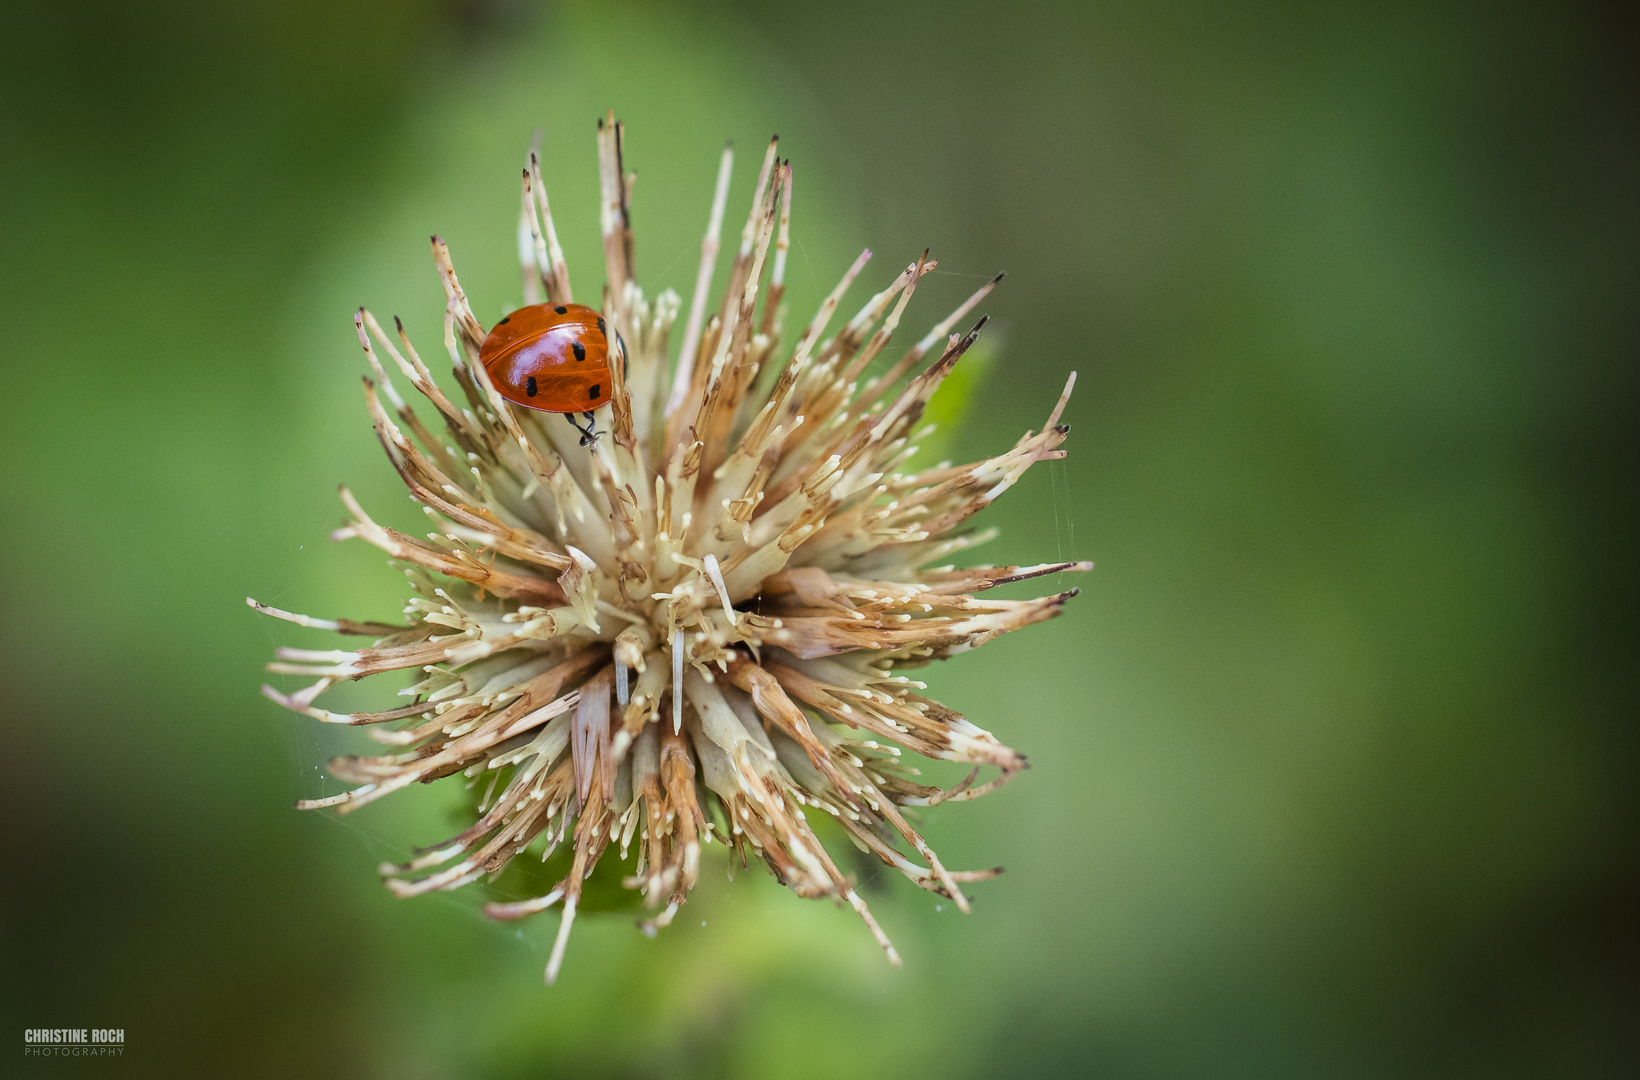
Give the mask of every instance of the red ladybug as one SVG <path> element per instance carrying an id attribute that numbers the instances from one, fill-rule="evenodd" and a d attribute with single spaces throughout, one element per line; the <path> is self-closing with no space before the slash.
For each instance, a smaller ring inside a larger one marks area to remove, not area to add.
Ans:
<path id="1" fill-rule="evenodd" d="M 612 396 L 611 338 L 604 318 L 596 310 L 579 304 L 539 304 L 520 308 L 501 320 L 489 333 L 480 347 L 480 360 L 500 394 L 514 403 L 531 409 L 564 414 L 581 435 L 581 445 L 589 445 L 602 433 L 593 430 L 593 410 L 609 402 Z M 584 429 L 572 418 L 579 411 L 587 423 Z M 624 361 L 624 344 L 616 338 Z"/>

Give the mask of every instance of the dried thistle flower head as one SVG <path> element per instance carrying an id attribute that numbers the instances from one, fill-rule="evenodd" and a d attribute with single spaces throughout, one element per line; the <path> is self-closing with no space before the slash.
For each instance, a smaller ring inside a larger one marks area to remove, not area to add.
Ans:
<path id="1" fill-rule="evenodd" d="M 371 371 L 363 393 L 387 457 L 435 525 L 424 540 L 376 524 L 344 487 L 351 522 L 332 536 L 365 539 L 404 564 L 414 592 L 402 626 L 307 618 L 249 601 L 279 619 L 378 639 L 360 650 L 282 649 L 269 670 L 316 680 L 293 694 L 262 688 L 277 703 L 325 723 L 363 725 L 394 754 L 336 758 L 329 771 L 358 787 L 298 805 L 350 812 L 413 783 L 457 776 L 487 792 L 471 827 L 404 864 L 381 868 L 396 895 L 461 888 L 529 852 L 543 859 L 562 844 L 572 852 L 568 874 L 544 895 L 485 908 L 496 919 L 518 918 L 563 902 L 563 919 L 545 974 L 555 980 L 588 874 L 613 846 L 636 867 L 625 880 L 653 910 L 645 932 L 668 924 L 698 879 L 701 845 L 719 841 L 745 864 L 755 856 L 800 897 L 831 897 L 851 904 L 895 964 L 898 954 L 810 825 L 810 815 L 828 816 L 859 847 L 967 911 L 962 885 L 998 872 L 948 870 L 901 810 L 984 795 L 1025 767 L 1025 759 L 964 717 L 919 693 L 927 687 L 902 673 L 1053 616 L 1076 590 L 1024 601 L 976 596 L 993 586 L 1092 564 L 926 569 L 990 537 L 960 528 L 1038 461 L 1060 457 L 1071 377 L 1043 427 L 987 461 L 906 472 L 923 407 L 984 326 L 951 332 L 997 283 L 988 282 L 877 378 L 859 379 L 889 343 L 921 277 L 936 266 L 925 252 L 828 338 L 838 304 L 871 255 L 863 252 L 787 349 L 780 319 L 794 174 L 770 142 L 720 305 L 707 317 L 732 159 L 725 149 L 677 364 L 668 365 L 668 338 L 681 303 L 670 290 L 650 300 L 634 281 L 622 128 L 611 116 L 599 127 L 605 284 L 601 312 L 614 328 L 613 400 L 598 419 L 611 435 L 586 446 L 562 419 L 503 399 L 478 358 L 487 333 L 470 308 L 442 240 L 432 242 L 447 296 L 443 336 L 465 404 L 442 391 L 399 321 L 391 338 L 367 310 L 355 322 Z M 524 174 L 519 240 L 526 303 L 571 303 L 571 284 L 533 151 Z M 378 712 L 335 713 L 314 703 L 336 683 L 394 670 L 419 673 L 406 705 Z M 947 790 L 917 783 L 902 751 L 976 766 L 964 781 Z M 393 388 L 391 366 L 433 405 L 445 430 L 438 435 Z"/>

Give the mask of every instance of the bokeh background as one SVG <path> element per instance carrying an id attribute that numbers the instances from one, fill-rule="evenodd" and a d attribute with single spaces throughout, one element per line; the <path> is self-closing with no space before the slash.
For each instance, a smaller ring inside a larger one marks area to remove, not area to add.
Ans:
<path id="1" fill-rule="evenodd" d="M 452 1078 L 554 1076 L 1606 1077 L 1640 1073 L 1634 540 L 1639 150 L 1634 42 L 1612 8 L 1574 4 L 841 3 L 835 4 L 316 0 L 18 3 L 0 13 L 0 262 L 3 528 L 0 1074 Z M 860 296 L 930 244 L 942 265 L 912 306 L 916 334 L 997 269 L 991 360 L 951 455 L 1001 447 L 1044 416 L 1067 369 L 1080 370 L 1069 461 L 1039 468 L 995 510 L 992 561 L 1096 560 L 1068 614 L 932 672 L 934 692 L 1032 756 L 1033 770 L 990 798 L 930 813 L 927 832 L 952 865 L 1008 865 L 966 919 L 902 882 L 865 874 L 871 902 L 907 960 L 891 970 L 852 915 L 714 867 L 675 927 L 649 942 L 620 913 L 581 920 L 559 986 L 539 979 L 556 915 L 519 927 L 487 924 L 471 895 L 395 902 L 375 881 L 375 862 L 446 834 L 449 799 L 424 788 L 344 820 L 292 811 L 338 740 L 255 695 L 272 648 L 323 637 L 256 618 L 244 595 L 319 615 L 391 615 L 400 580 L 371 548 L 327 543 L 338 481 L 409 519 L 359 402 L 352 308 L 396 312 L 436 346 L 442 298 L 425 237 L 446 235 L 482 318 L 516 302 L 516 168 L 535 128 L 578 285 L 598 280 L 593 121 L 608 106 L 628 122 L 640 280 L 688 293 L 721 140 L 742 147 L 732 206 L 746 201 L 760 143 L 777 130 L 797 169 L 790 299 L 801 318 L 863 245 L 880 253 Z M 37 1062 L 21 1058 L 22 1027 L 124 1027 L 123 1060 Z"/>

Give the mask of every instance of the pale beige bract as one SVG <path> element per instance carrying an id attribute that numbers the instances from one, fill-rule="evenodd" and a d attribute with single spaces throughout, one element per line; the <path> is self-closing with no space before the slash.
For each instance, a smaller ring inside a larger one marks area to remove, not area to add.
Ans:
<path id="1" fill-rule="evenodd" d="M 926 686 L 903 673 L 1055 615 L 1075 590 L 1031 600 L 982 599 L 991 586 L 1091 564 L 925 569 L 990 537 L 962 527 L 1038 461 L 1060 457 L 1073 374 L 1043 427 L 988 461 L 907 472 L 924 406 L 983 326 L 952 332 L 997 282 L 991 280 L 877 378 L 860 379 L 894 334 L 921 277 L 936 265 L 924 253 L 828 338 L 836 308 L 871 254 L 863 253 L 786 350 L 781 311 L 793 174 L 770 142 L 720 305 L 707 312 L 733 156 L 725 149 L 677 364 L 669 370 L 667 342 L 681 303 L 670 290 L 650 300 L 634 281 L 622 128 L 610 116 L 599 132 L 606 283 L 601 304 L 628 351 L 599 424 L 610 432 L 587 450 L 561 417 L 516 407 L 498 396 L 477 359 L 484 336 L 439 238 L 432 245 L 447 295 L 444 342 L 465 401 L 444 394 L 398 321 L 392 337 L 363 309 L 355 324 L 372 372 L 363 389 L 382 447 L 434 526 L 424 540 L 378 525 L 344 488 L 351 523 L 332 535 L 365 539 L 403 563 L 415 591 L 404 626 L 312 619 L 250 602 L 276 618 L 378 639 L 361 650 L 282 649 L 269 670 L 317 680 L 291 694 L 263 687 L 273 701 L 325 723 L 365 725 L 393 754 L 337 758 L 329 768 L 354 789 L 298 805 L 351 811 L 411 784 L 453 775 L 489 791 L 471 828 L 404 864 L 383 866 L 387 886 L 401 897 L 457 888 L 500 871 L 513 857 L 573 845 L 571 872 L 544 896 L 485 908 L 495 918 L 517 918 L 563 902 L 563 919 L 545 976 L 556 979 L 585 878 L 611 845 L 637 862 L 627 881 L 653 910 L 645 931 L 668 924 L 697 881 L 702 843 L 725 843 L 742 862 L 757 856 L 798 895 L 847 901 L 897 964 L 894 947 L 809 825 L 810 814 L 828 815 L 856 845 L 967 911 L 961 885 L 996 873 L 948 871 L 901 810 L 990 792 L 1026 765 L 1023 757 L 959 714 L 920 694 Z M 526 303 L 571 301 L 570 279 L 533 152 L 524 175 L 520 240 Z M 418 673 L 406 705 L 381 712 L 331 713 L 314 702 L 336 683 L 392 670 Z M 902 751 L 977 767 L 948 791 L 917 783 Z M 436 435 L 396 391 L 388 370 L 401 374 L 434 407 L 445 430 Z M 976 784 L 982 766 L 1000 774 Z"/>

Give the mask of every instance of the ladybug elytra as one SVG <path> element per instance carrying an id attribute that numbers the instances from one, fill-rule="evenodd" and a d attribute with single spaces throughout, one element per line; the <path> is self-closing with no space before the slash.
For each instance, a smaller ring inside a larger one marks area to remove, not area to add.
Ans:
<path id="1" fill-rule="evenodd" d="M 605 319 L 594 309 L 578 304 L 537 304 L 515 310 L 493 327 L 480 347 L 480 360 L 499 393 L 508 400 L 530 409 L 564 414 L 581 435 L 581 444 L 586 447 L 602 433 L 593 430 L 593 410 L 611 401 L 613 389 L 610 362 L 612 343 Z M 574 413 L 581 413 L 586 421 L 585 429 L 575 422 Z M 624 344 L 616 333 L 613 340 L 619 344 L 624 364 Z"/>

